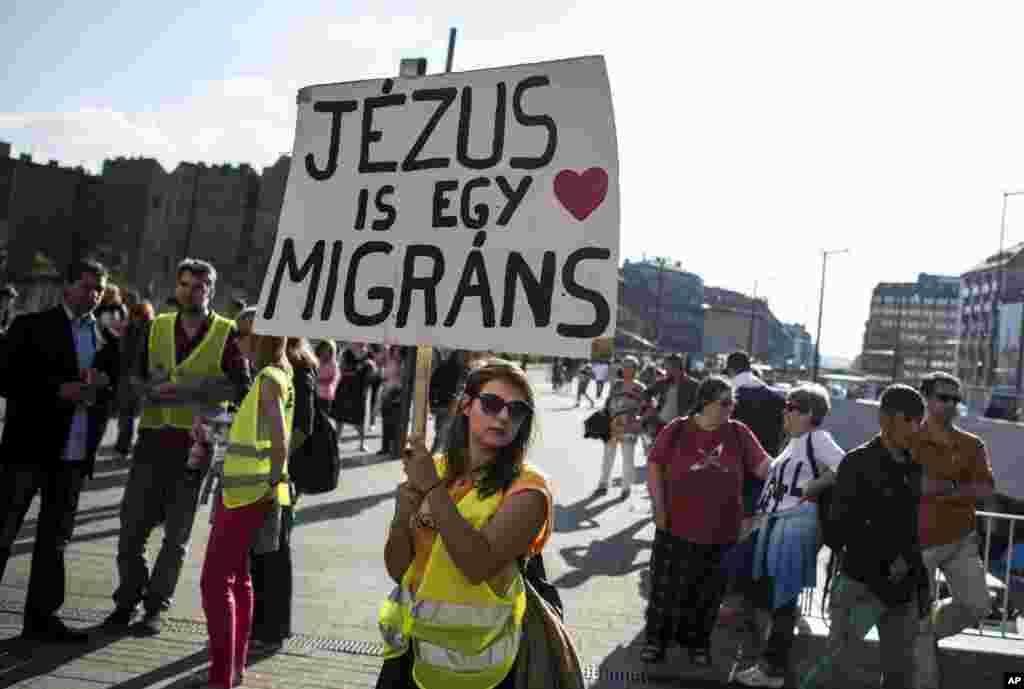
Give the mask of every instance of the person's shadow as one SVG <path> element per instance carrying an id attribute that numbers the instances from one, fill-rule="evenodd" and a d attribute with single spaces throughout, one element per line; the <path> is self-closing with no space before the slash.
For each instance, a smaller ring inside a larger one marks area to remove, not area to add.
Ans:
<path id="1" fill-rule="evenodd" d="M 392 500 L 395 494 L 393 490 L 379 494 L 356 497 L 341 501 L 317 504 L 298 508 L 295 515 L 295 527 L 328 520 L 342 519 L 354 516 L 367 509 L 373 508 L 382 502 Z"/>
<path id="2" fill-rule="evenodd" d="M 599 528 L 600 524 L 595 518 L 607 510 L 621 503 L 619 499 L 606 499 L 599 503 L 599 496 L 592 495 L 569 505 L 555 505 L 555 518 L 554 533 L 562 533 Z"/>
<path id="3" fill-rule="evenodd" d="M 648 525 L 653 517 L 647 516 L 621 531 L 604 539 L 598 539 L 585 546 L 574 546 L 561 549 L 560 553 L 566 565 L 573 568 L 553 582 L 557 587 L 572 588 L 580 586 L 594 576 L 622 577 L 635 572 L 649 569 L 649 561 L 635 562 L 640 551 L 651 548 L 653 540 L 637 538 L 637 534 Z"/>
<path id="4" fill-rule="evenodd" d="M 51 644 L 23 640 L 20 636 L 0 640 L 0 686 L 9 686 L 28 681 L 34 678 L 51 674 L 58 668 L 71 662 L 78 658 L 91 654 L 108 646 L 119 638 L 103 633 L 102 627 L 94 626 L 87 628 L 76 628 L 89 634 L 89 642 L 73 645 Z"/>

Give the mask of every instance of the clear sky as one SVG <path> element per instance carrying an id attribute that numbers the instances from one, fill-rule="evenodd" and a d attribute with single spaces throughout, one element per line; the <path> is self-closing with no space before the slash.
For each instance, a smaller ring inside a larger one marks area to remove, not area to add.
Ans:
<path id="1" fill-rule="evenodd" d="M 879 281 L 913 281 L 919 272 L 958 274 L 998 248 L 1002 191 L 1024 189 L 1024 40 L 1024 2 L 785 2 L 652 2 L 614 3 L 519 0 L 515 2 L 318 2 L 314 0 L 161 2 L 15 0 L 0 28 L 0 63 L 7 65 L 0 97 L 0 137 L 21 152 L 97 169 L 104 156 L 155 156 L 169 169 L 183 159 L 268 165 L 293 145 L 295 91 L 302 85 L 393 75 L 402 56 L 427 56 L 431 72 L 443 69 L 448 26 L 459 28 L 455 69 L 470 69 L 595 54 L 607 57 L 621 153 L 622 256 L 669 255 L 713 285 L 763 295 L 782 320 L 804 322 L 815 333 L 822 248 L 852 251 L 829 262 L 822 344 L 823 355 L 853 356 L 859 352 L 872 288 Z M 1024 241 L 1024 195 L 1009 200 L 1007 241 Z"/>

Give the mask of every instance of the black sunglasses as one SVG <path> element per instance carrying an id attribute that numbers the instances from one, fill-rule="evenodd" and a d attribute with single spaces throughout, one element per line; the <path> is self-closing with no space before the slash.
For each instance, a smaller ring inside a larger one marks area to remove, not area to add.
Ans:
<path id="1" fill-rule="evenodd" d="M 944 403 L 951 403 L 958 404 L 962 401 L 961 397 L 957 395 L 943 394 L 934 394 L 934 398 Z"/>
<path id="2" fill-rule="evenodd" d="M 497 416 L 507 407 L 510 420 L 514 423 L 520 423 L 530 416 L 533 412 L 533 408 L 528 402 L 520 400 L 509 402 L 500 396 L 492 393 L 480 393 L 477 397 L 484 413 L 490 416 Z"/>

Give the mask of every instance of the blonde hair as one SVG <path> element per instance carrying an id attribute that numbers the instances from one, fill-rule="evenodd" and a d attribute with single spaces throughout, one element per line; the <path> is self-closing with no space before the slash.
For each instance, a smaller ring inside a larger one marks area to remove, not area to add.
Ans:
<path id="1" fill-rule="evenodd" d="M 323 356 L 325 349 L 333 358 L 337 353 L 337 347 L 333 339 L 326 339 L 318 342 L 315 351 L 317 357 Z"/>
<path id="2" fill-rule="evenodd" d="M 276 366 L 291 373 L 292 367 L 286 353 L 288 337 L 253 334 L 249 336 L 249 344 L 255 371 L 259 371 L 268 366 Z"/>
<path id="3" fill-rule="evenodd" d="M 105 306 L 114 305 L 122 305 L 122 300 L 121 293 L 119 287 L 115 284 L 111 283 L 107 283 L 101 298 L 101 305 Z"/>

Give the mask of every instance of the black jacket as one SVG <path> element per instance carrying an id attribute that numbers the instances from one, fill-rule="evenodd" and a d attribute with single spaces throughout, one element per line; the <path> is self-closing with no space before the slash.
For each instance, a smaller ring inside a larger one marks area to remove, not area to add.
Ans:
<path id="1" fill-rule="evenodd" d="M 7 342 L 0 355 L 0 396 L 7 398 L 7 410 L 0 450 L 0 463 L 55 465 L 61 463 L 76 406 L 59 398 L 58 390 L 63 383 L 80 381 L 80 375 L 70 323 L 63 306 L 59 305 L 46 311 L 22 315 L 15 319 L 8 332 Z M 99 331 L 97 351 L 93 367 L 110 377 L 110 385 L 98 395 L 96 403 L 90 406 L 86 452 L 87 475 L 91 477 L 96 453 L 106 427 L 120 372 L 118 339 L 110 333 Z"/>
<path id="2" fill-rule="evenodd" d="M 905 604 L 923 585 L 926 596 L 927 586 L 919 542 L 918 523 L 922 467 L 908 458 L 903 462 L 896 461 L 881 441 L 880 436 L 847 453 L 839 466 L 829 517 L 841 555 L 841 572 L 864 584 L 887 605 Z M 908 563 L 911 572 L 899 582 L 889 581 L 890 566 L 900 555 Z"/>
<path id="3" fill-rule="evenodd" d="M 735 391 L 736 403 L 733 417 L 749 426 L 768 453 L 776 457 L 782 450 L 784 438 L 783 419 L 785 403 L 785 395 L 765 385 L 748 386 L 739 386 Z"/>

